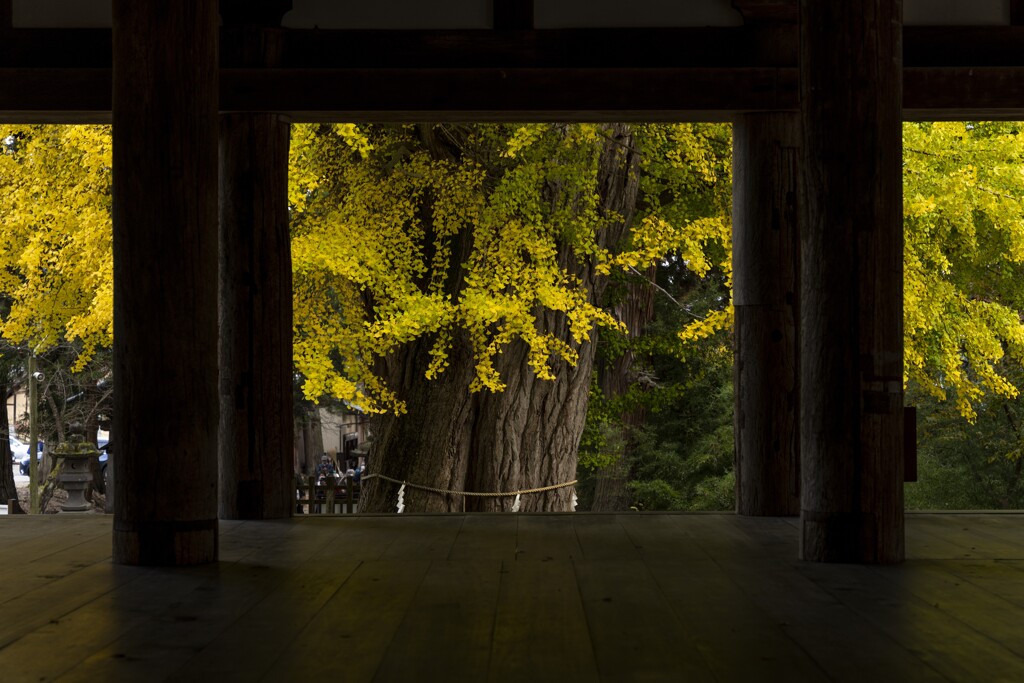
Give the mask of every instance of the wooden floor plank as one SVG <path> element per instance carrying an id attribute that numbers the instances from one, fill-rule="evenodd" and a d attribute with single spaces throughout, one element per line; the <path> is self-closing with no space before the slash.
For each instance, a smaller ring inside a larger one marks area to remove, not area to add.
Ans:
<path id="1" fill-rule="evenodd" d="M 960 544 L 952 542 L 930 530 L 923 525 L 914 523 L 913 518 L 908 516 L 905 535 L 906 553 L 908 557 L 923 559 L 935 559 L 958 560 L 976 557 L 976 552 L 969 549 Z"/>
<path id="2" fill-rule="evenodd" d="M 82 542 L 76 531 L 73 537 L 75 545 L 21 567 L 21 574 L 9 578 L 3 589 L 4 601 L 2 606 L 4 617 L 0 622 L 0 648 L 4 648 L 22 636 L 49 623 L 59 621 L 75 610 L 133 578 L 133 574 L 110 566 L 111 547 L 109 522 L 101 522 L 87 541 Z M 17 556 L 9 556 L 5 551 L 0 556 L 0 563 L 18 565 Z"/>
<path id="3" fill-rule="evenodd" d="M 787 636 L 782 626 L 756 605 L 722 570 L 712 559 L 687 562 L 647 560 L 648 568 L 680 621 L 686 625 L 696 646 L 719 681 L 755 680 L 761 683 L 799 681 L 809 683 L 828 680 L 825 673 L 802 648 Z"/>
<path id="4" fill-rule="evenodd" d="M 193 681 L 211 678 L 224 682 L 258 680 L 283 654 L 290 645 L 294 636 L 314 623 L 326 604 L 358 567 L 361 561 L 353 558 L 353 538 L 340 525 L 328 543 L 322 544 L 302 560 L 291 559 L 289 575 L 263 598 L 174 673 L 168 680 L 177 681 Z M 308 525 L 313 531 L 322 531 L 324 526 Z M 343 537 L 349 542 L 340 542 Z"/>
<path id="5" fill-rule="evenodd" d="M 320 678 L 328 671 L 347 683 L 372 681 L 430 566 L 430 561 L 403 559 L 399 561 L 375 560 L 362 562 L 307 626 L 297 633 L 287 635 L 291 640 L 288 647 L 260 680 L 273 681 L 294 681 Z"/>
<path id="6" fill-rule="evenodd" d="M 621 526 L 618 515 L 602 514 L 576 515 L 573 520 L 578 543 L 583 554 L 583 559 L 590 560 L 615 559 L 624 560 L 639 559 L 640 555 L 631 538 Z"/>
<path id="7" fill-rule="evenodd" d="M 692 531 L 686 529 L 675 519 L 676 515 L 622 514 L 615 517 L 630 539 L 640 557 L 645 558 L 673 560 L 698 559 L 710 559 L 709 555 L 702 549 Z"/>
<path id="8" fill-rule="evenodd" d="M 987 560 L 966 560 L 955 562 L 944 562 L 938 563 L 944 570 L 993 594 L 1018 606 L 1024 607 L 1024 563 L 1017 561 Z"/>
<path id="9" fill-rule="evenodd" d="M 493 641 L 487 680 L 496 683 L 594 681 L 598 680 L 596 663 L 573 564 L 565 560 L 550 561 L 520 559 L 503 561 L 499 601 L 496 608 Z"/>
<path id="10" fill-rule="evenodd" d="M 285 578 L 287 571 L 266 567 L 229 564 L 218 568 L 217 574 L 200 583 L 181 599 L 173 603 L 165 603 L 165 609 L 156 615 L 143 626 L 130 631 L 99 649 L 59 679 L 68 683 L 104 680 L 143 680 L 147 673 L 158 672 L 165 676 L 205 647 Z"/>
<path id="11" fill-rule="evenodd" d="M 516 556 L 516 543 L 518 524 L 518 515 L 502 513 L 466 515 L 458 536 L 449 554 L 449 559 L 482 559 L 514 560 Z"/>
<path id="12" fill-rule="evenodd" d="M 757 518 L 730 514 L 702 514 L 698 515 L 673 515 L 665 518 L 680 527 L 710 557 L 728 557 L 738 553 L 756 559 L 777 559 L 783 561 L 791 561 L 798 558 L 799 548 L 791 526 L 782 518 L 761 517 Z"/>
<path id="13" fill-rule="evenodd" d="M 558 515 L 524 514 L 518 516 L 516 550 L 518 559 L 549 561 L 556 559 L 563 560 L 574 558 L 582 558 L 583 552 L 579 545 L 574 527 L 573 515 L 569 514 Z"/>
<path id="14" fill-rule="evenodd" d="M 135 630 L 145 630 L 166 608 L 167 602 L 179 601 L 195 589 L 196 577 L 178 572 L 157 573 L 136 567 L 110 567 L 110 571 L 135 576 L 131 580 L 85 604 L 61 618 L 52 620 L 19 638 L 0 651 L 0 669 L 9 680 L 54 680 L 69 672 L 93 654 Z"/>
<path id="15" fill-rule="evenodd" d="M 68 545 L 49 554 L 23 563 L 15 552 L 10 557 L 19 558 L 18 562 L 11 564 L 19 569 L 19 576 L 5 576 L 0 586 L 0 609 L 4 609 L 9 601 L 21 598 L 25 593 L 36 588 L 42 588 L 57 579 L 69 576 L 80 569 L 97 563 L 109 561 L 111 554 L 111 541 L 108 530 L 104 530 L 84 540 L 78 536 L 70 541 Z"/>
<path id="16" fill-rule="evenodd" d="M 167 680 L 187 682 L 214 678 L 223 683 L 235 681 L 243 683 L 260 679 L 285 653 L 292 643 L 294 635 L 311 626 L 315 628 L 325 605 L 358 567 L 360 561 L 338 559 L 330 563 L 316 564 L 278 584 L 277 588 L 242 614 L 230 628 L 224 630 L 172 674 Z"/>
<path id="17" fill-rule="evenodd" d="M 849 609 L 870 623 L 878 632 L 887 636 L 917 657 L 923 664 L 920 669 L 933 671 L 952 681 L 999 681 L 1024 680 L 1024 662 L 1009 651 L 925 600 L 919 598 L 905 588 L 922 575 L 919 563 L 913 561 L 907 565 L 881 568 L 852 565 L 819 565 L 808 563 L 800 566 L 801 572 L 838 599 Z"/>
<path id="18" fill-rule="evenodd" d="M 269 522 L 252 526 L 266 531 L 269 541 L 260 543 L 257 537 L 243 546 L 248 551 L 236 561 L 196 567 L 165 569 L 161 571 L 191 579 L 191 590 L 176 600 L 154 598 L 165 607 L 143 625 L 126 632 L 97 650 L 58 679 L 66 682 L 106 680 L 144 680 L 148 672 L 158 671 L 165 678 L 206 648 L 227 630 L 243 622 L 246 614 L 285 584 L 295 580 L 294 567 L 300 567 L 333 541 L 340 533 L 340 528 L 325 528 L 318 534 L 311 527 L 279 522 Z"/>
<path id="19" fill-rule="evenodd" d="M 1020 629 L 1020 624 L 1024 623 L 1024 608 L 960 576 L 954 567 L 933 561 L 912 561 L 895 568 L 879 568 L 872 570 L 887 580 L 893 581 L 901 596 L 915 596 L 930 607 L 929 612 L 942 612 L 942 618 L 934 618 L 939 623 L 968 629 L 973 632 L 967 637 L 957 638 L 967 659 L 977 657 L 989 643 L 978 645 L 975 640 L 981 638 L 997 643 L 1014 654 L 1020 664 L 1020 680 L 1024 680 L 1024 633 Z M 1009 583 L 1024 584 L 1024 573 L 1010 577 Z M 986 661 L 998 661 L 997 655 L 986 655 Z M 872 581 L 870 589 L 877 592 L 879 588 Z M 1019 590 L 1019 586 L 1014 586 L 1013 590 Z"/>
<path id="20" fill-rule="evenodd" d="M 914 515 L 912 523 L 917 530 L 928 533 L 947 542 L 962 547 L 962 556 L 992 559 L 1024 559 L 1024 544 L 1018 541 L 1007 540 L 991 534 L 977 516 L 952 514 L 943 516 L 933 515 Z"/>
<path id="21" fill-rule="evenodd" d="M 856 683 L 867 681 L 943 681 L 943 677 L 872 622 L 797 571 L 800 566 L 819 567 L 826 573 L 842 566 L 795 562 L 787 563 L 772 561 L 752 562 L 733 557 L 715 558 L 720 567 L 773 622 L 781 625 L 787 636 L 807 652 L 832 680 Z"/>
<path id="22" fill-rule="evenodd" d="M 102 515 L 26 517 L 0 529 L 0 593 L 5 619 L 0 622 L 0 673 L 8 680 L 321 680 L 325 675 L 346 681 L 403 680 L 574 681 L 578 680 L 929 681 L 1024 680 L 1024 643 L 1018 624 L 1024 621 L 1024 515 L 908 514 L 908 563 L 893 568 L 802 563 L 795 559 L 799 520 L 687 514 L 557 515 L 494 515 L 327 516 L 270 522 L 230 522 L 221 526 L 221 563 L 202 567 L 167 569 L 110 565 L 111 519 Z"/>
<path id="23" fill-rule="evenodd" d="M 448 557 L 463 525 L 463 517 L 439 515 L 411 517 L 396 525 L 398 533 L 381 557 L 387 559 L 409 558 L 414 559 L 444 559 Z"/>
<path id="24" fill-rule="evenodd" d="M 1015 511 L 1011 512 L 988 512 L 951 515 L 946 519 L 969 520 L 972 531 L 979 532 L 986 540 L 986 544 L 991 540 L 997 540 L 1008 545 L 1019 553 L 1024 543 L 1024 514 Z M 999 559 L 1024 559 L 1018 555 L 1017 557 Z"/>
<path id="25" fill-rule="evenodd" d="M 498 600 L 502 561 L 498 560 L 435 561 L 431 565 L 377 669 L 374 680 L 382 682 L 427 680 L 482 681 L 487 678 L 495 613 Z"/>
<path id="26" fill-rule="evenodd" d="M 574 563 L 601 681 L 675 680 L 693 682 L 714 680 L 713 674 L 694 642 L 693 634 L 676 617 L 642 560 L 608 561 L 584 561 Z"/>

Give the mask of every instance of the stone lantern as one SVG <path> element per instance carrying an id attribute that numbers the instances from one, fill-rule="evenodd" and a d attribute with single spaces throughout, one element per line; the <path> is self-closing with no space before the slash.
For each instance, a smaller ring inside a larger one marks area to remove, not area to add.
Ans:
<path id="1" fill-rule="evenodd" d="M 62 464 L 58 480 L 69 496 L 62 506 L 62 512 L 83 512 L 91 509 L 91 505 L 85 499 L 85 491 L 93 477 L 91 467 L 92 461 L 100 455 L 98 449 L 85 439 L 84 428 L 81 424 L 72 424 L 69 429 L 69 435 L 66 441 L 58 445 L 53 454 L 62 460 Z"/>

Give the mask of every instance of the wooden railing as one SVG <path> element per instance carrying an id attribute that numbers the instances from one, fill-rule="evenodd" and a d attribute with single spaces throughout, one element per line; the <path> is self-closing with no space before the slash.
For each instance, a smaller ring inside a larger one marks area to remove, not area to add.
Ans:
<path id="1" fill-rule="evenodd" d="M 360 483 L 356 482 L 350 477 L 344 477 L 331 482 L 327 481 L 323 484 L 318 484 L 316 476 L 296 478 L 296 491 L 295 514 L 350 514 L 356 512 L 360 494 Z"/>

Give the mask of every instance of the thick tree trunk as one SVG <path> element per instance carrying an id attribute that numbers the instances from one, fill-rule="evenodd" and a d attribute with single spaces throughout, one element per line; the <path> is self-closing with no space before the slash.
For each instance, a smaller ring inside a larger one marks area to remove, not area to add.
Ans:
<path id="1" fill-rule="evenodd" d="M 467 490 L 467 472 L 476 413 L 475 398 L 469 391 L 474 369 L 468 342 L 457 338 L 450 352 L 450 367 L 435 380 L 427 381 L 422 375 L 430 361 L 429 352 L 433 340 L 418 340 L 388 361 L 386 377 L 391 387 L 402 387 L 401 397 L 407 402 L 408 412 L 400 417 L 382 416 L 374 421 L 374 436 L 368 458 L 368 471 L 411 483 L 446 490 Z M 372 512 L 395 512 L 399 485 L 380 479 L 364 480 L 359 511 Z M 407 487 L 404 500 L 408 511 L 427 512 L 463 511 L 463 497 L 443 495 Z"/>
<path id="2" fill-rule="evenodd" d="M 631 501 L 628 489 L 630 478 L 629 452 L 634 442 L 632 431 L 644 423 L 647 412 L 641 408 L 634 408 L 621 415 L 620 420 L 623 430 L 620 453 L 615 461 L 597 473 L 592 511 L 620 511 L 628 509 Z M 629 283 L 625 301 L 615 309 L 616 317 L 625 324 L 631 337 L 639 335 L 654 316 L 654 288 L 652 284 L 656 275 L 656 270 L 653 266 L 646 274 L 647 281 L 633 281 Z M 625 395 L 637 379 L 634 367 L 635 357 L 630 349 L 624 355 L 598 369 L 598 380 L 601 391 L 607 398 Z"/>
<path id="3" fill-rule="evenodd" d="M 745 114 L 734 121 L 733 170 L 733 251 L 735 326 L 734 396 L 736 512 L 745 515 L 796 516 L 800 511 L 798 338 L 797 334 L 799 249 L 798 212 L 799 178 L 797 164 L 800 142 L 800 123 L 798 114 L 782 113 Z"/>
<path id="4" fill-rule="evenodd" d="M 324 452 L 322 429 L 319 407 L 311 402 L 303 402 L 300 417 L 295 428 L 297 459 L 298 457 L 297 471 L 307 475 L 314 474 Z"/>
<path id="5" fill-rule="evenodd" d="M 217 561 L 218 550 L 216 434 L 218 429 L 217 286 L 218 3 L 214 0 L 147 3 L 134 0 L 113 0 L 113 149 L 114 343 L 115 413 L 118 427 L 113 558 L 118 564 L 185 565 Z"/>
<path id="6" fill-rule="evenodd" d="M 903 477 L 903 400 L 901 136 L 901 3 L 897 0 L 866 0 L 852 4 L 827 0 L 801 0 L 800 94 L 803 119 L 805 209 L 801 229 L 801 336 L 802 558 L 814 561 L 891 563 L 904 558 Z"/>
<path id="7" fill-rule="evenodd" d="M 511 343 L 495 364 L 507 386 L 504 392 L 469 394 L 468 388 L 474 372 L 471 351 L 465 343 L 457 343 L 448 370 L 436 381 L 423 380 L 430 340 L 418 341 L 388 360 L 386 377 L 407 403 L 408 413 L 400 418 L 386 417 L 378 420 L 369 460 L 370 472 L 437 489 L 483 492 L 505 492 L 572 482 L 576 477 L 577 451 L 585 419 L 590 380 L 593 369 L 595 332 L 590 342 L 577 347 L 580 356 L 576 367 L 559 364 L 554 381 L 539 380 L 527 366 L 525 344 Z M 602 238 L 609 244 L 620 239 L 633 216 L 637 193 L 636 155 L 631 151 L 628 127 L 613 128 L 600 163 L 599 189 L 605 209 L 624 217 L 623 224 L 606 230 Z M 408 511 L 510 510 L 515 498 L 466 498 L 407 488 L 404 501 Z M 360 510 L 367 512 L 394 511 L 398 485 L 371 478 L 364 485 Z M 522 496 L 521 511 L 571 510 L 574 489 L 567 487 L 548 492 Z M 577 275 L 594 302 L 599 300 L 606 282 L 587 264 L 574 263 L 566 249 L 561 255 L 562 264 Z M 564 315 L 547 313 L 538 316 L 538 327 L 571 343 Z M 451 292 L 458 296 L 458 277 Z"/>
<path id="8" fill-rule="evenodd" d="M 578 347 L 579 359 L 574 367 L 560 361 L 554 368 L 556 380 L 539 380 L 527 364 L 528 350 L 525 344 L 518 342 L 509 347 L 497 365 L 507 386 L 503 392 L 477 396 L 478 409 L 473 427 L 473 458 L 467 479 L 472 490 L 494 492 L 523 490 L 573 482 L 576 478 L 577 452 L 585 421 L 595 354 L 595 343 L 587 342 Z M 571 511 L 574 487 L 563 487 L 547 492 L 524 495 L 521 500 L 520 511 Z M 467 500 L 467 509 L 475 511 L 505 511 L 513 509 L 514 497 L 487 498 Z M 566 340 L 569 335 L 562 315 L 549 314 L 544 316 L 543 329 L 554 332 Z"/>

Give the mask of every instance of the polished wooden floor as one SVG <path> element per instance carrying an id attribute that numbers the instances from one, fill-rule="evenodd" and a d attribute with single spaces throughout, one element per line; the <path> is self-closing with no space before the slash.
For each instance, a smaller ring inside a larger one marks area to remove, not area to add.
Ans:
<path id="1" fill-rule="evenodd" d="M 110 518 L 99 515 L 0 518 L 0 675 L 3 681 L 469 681 L 611 681 L 868 681 L 1024 681 L 1024 516 L 1013 514 L 908 514 L 908 562 L 898 567 L 826 566 L 797 562 L 797 520 L 742 518 L 727 514 L 507 515 L 322 517 L 278 522 L 222 522 L 220 564 L 187 569 L 152 569 L 117 566 L 110 563 Z"/>

